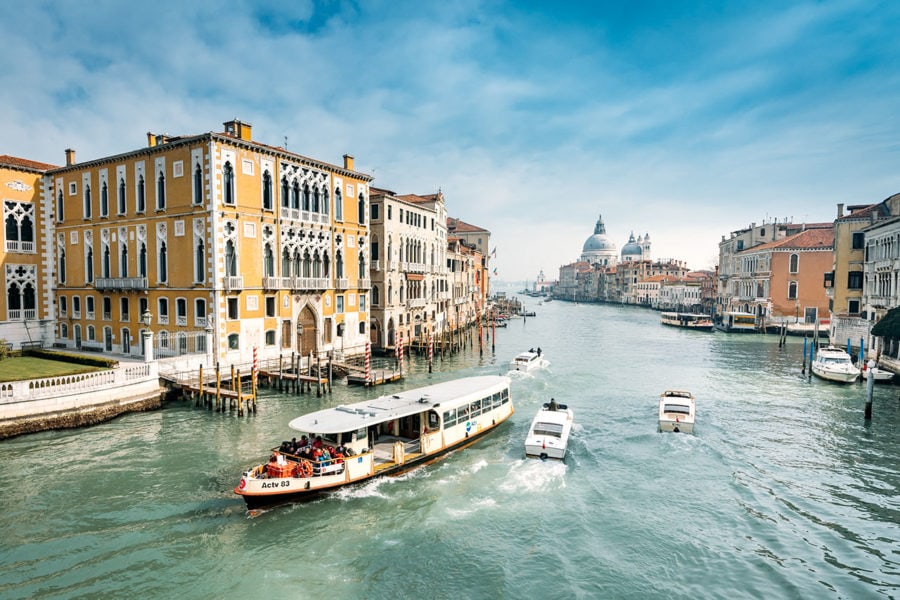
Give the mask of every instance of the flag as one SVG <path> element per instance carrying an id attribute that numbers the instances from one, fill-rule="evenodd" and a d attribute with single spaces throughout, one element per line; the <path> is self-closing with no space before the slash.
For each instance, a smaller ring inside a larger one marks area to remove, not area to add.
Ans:
<path id="1" fill-rule="evenodd" d="M 497 270 L 496 266 L 493 270 L 493 273 L 496 277 L 498 273 Z"/>
<path id="2" fill-rule="evenodd" d="M 495 247 L 489 256 L 492 258 L 496 258 L 496 247 Z"/>

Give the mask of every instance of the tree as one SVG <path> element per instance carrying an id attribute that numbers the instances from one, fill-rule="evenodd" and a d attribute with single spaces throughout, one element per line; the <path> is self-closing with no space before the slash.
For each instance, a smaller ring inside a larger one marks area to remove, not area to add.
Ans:
<path id="1" fill-rule="evenodd" d="M 874 336 L 890 339 L 900 339 L 900 307 L 893 307 L 872 327 L 871 334 Z"/>

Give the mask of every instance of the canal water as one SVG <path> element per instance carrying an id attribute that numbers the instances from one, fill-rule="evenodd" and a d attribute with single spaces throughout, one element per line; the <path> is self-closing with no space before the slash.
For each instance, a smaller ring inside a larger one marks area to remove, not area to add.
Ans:
<path id="1" fill-rule="evenodd" d="M 0 481 L 4 509 L 0 515 L 0 597 L 5 598 L 609 598 L 900 598 L 900 387 L 876 386 L 872 422 L 864 422 L 865 386 L 833 384 L 801 376 L 802 340 L 792 339 L 780 349 L 775 336 L 688 332 L 659 325 L 658 314 L 645 309 L 524 299 L 536 317 L 512 320 L 480 354 L 477 343 L 463 354 L 436 361 L 431 375 L 423 358 L 415 358 L 405 382 L 371 390 L 336 385 L 334 393 L 321 398 L 264 392 L 257 415 L 214 414 L 183 401 L 83 430 L 40 433 L 0 442 Z M 282 506 L 251 518 L 232 489 L 243 469 L 268 457 L 267 449 L 292 436 L 286 422 L 301 413 L 399 389 L 467 375 L 506 373 L 507 362 L 517 353 L 540 345 L 550 366 L 513 380 L 514 418 L 476 445 L 404 476 L 373 481 L 309 503 Z M 538 406 L 552 397 L 574 409 L 576 423 L 566 464 L 523 459 L 523 438 Z M 666 388 L 691 390 L 699 403 L 695 436 L 656 432 L 657 396 Z"/>

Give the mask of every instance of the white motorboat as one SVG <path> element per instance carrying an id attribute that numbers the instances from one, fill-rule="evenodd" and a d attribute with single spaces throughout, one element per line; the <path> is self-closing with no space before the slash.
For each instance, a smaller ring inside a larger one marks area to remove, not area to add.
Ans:
<path id="1" fill-rule="evenodd" d="M 514 370 L 518 371 L 527 372 L 537 368 L 541 367 L 543 363 L 542 358 L 542 354 L 539 349 L 538 353 L 532 350 L 518 354 L 510 363 L 510 370 Z"/>
<path id="2" fill-rule="evenodd" d="M 661 394 L 659 404 L 659 430 L 676 432 L 693 433 L 696 409 L 694 396 L 689 391 L 667 390 Z"/>
<path id="3" fill-rule="evenodd" d="M 526 457 L 535 457 L 543 459 L 555 459 L 564 460 L 567 452 L 567 444 L 573 421 L 573 412 L 564 404 L 559 404 L 552 398 L 549 403 L 544 403 L 534 418 L 525 441 L 525 451 Z"/>
<path id="4" fill-rule="evenodd" d="M 860 371 L 852 362 L 850 355 L 842 349 L 832 346 L 827 346 L 818 350 L 811 366 L 812 373 L 819 377 L 831 381 L 845 383 L 853 382 L 859 377 Z"/>

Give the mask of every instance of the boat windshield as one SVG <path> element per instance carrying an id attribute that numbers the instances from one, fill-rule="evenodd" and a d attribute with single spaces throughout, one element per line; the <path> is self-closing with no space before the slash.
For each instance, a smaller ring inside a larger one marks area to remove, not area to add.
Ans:
<path id="1" fill-rule="evenodd" d="M 539 422 L 534 427 L 534 435 L 538 435 L 551 436 L 559 438 L 562 436 L 563 425 L 557 423 Z"/>
<path id="2" fill-rule="evenodd" d="M 690 407 L 686 405 L 674 404 L 664 404 L 664 413 L 671 413 L 690 414 Z"/>

